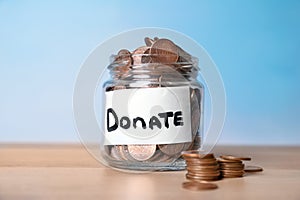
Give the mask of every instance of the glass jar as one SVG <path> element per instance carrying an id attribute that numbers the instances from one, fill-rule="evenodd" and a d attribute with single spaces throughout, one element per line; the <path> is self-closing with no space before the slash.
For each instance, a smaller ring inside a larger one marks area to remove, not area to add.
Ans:
<path id="1" fill-rule="evenodd" d="M 162 47 L 153 48 L 155 40 L 148 41 L 147 46 L 141 47 L 132 52 L 125 50 L 120 50 L 118 54 L 111 57 L 111 63 L 107 68 L 111 77 L 102 86 L 103 97 L 104 105 L 102 110 L 104 139 L 101 145 L 102 156 L 107 164 L 111 167 L 120 169 L 152 171 L 153 170 L 180 170 L 185 168 L 185 164 L 181 157 L 181 152 L 188 150 L 198 150 L 201 145 L 201 139 L 203 131 L 203 85 L 197 79 L 199 70 L 197 58 L 193 57 L 172 42 L 166 39 L 155 39 L 158 40 L 165 40 L 163 44 L 170 42 L 171 46 L 175 45 L 173 49 L 169 46 L 161 45 Z"/>

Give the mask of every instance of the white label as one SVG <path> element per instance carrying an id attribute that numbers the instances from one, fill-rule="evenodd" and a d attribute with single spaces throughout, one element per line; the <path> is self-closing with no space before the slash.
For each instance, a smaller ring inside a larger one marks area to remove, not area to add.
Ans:
<path id="1" fill-rule="evenodd" d="M 104 145 L 110 145 L 133 144 L 165 144 L 189 142 L 192 142 L 191 125 L 190 98 L 189 99 L 190 91 L 189 87 L 186 86 L 182 87 L 145 88 L 117 90 L 106 92 L 105 97 L 105 118 L 104 123 L 105 131 L 105 138 Z"/>

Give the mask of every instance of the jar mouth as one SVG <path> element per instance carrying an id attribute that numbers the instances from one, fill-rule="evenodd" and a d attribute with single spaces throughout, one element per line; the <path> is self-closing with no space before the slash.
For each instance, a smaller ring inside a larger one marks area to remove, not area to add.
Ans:
<path id="1" fill-rule="evenodd" d="M 150 54 L 135 54 L 130 57 L 121 55 L 112 55 L 111 57 L 112 61 L 107 68 L 111 71 L 122 71 L 121 68 L 123 68 L 126 70 L 132 69 L 130 70 L 146 69 L 151 70 L 151 69 L 155 70 L 158 68 L 162 68 L 163 65 L 166 68 L 180 69 L 184 70 L 193 69 L 192 71 L 198 71 L 200 70 L 198 66 L 198 60 L 196 57 L 192 57 L 188 60 L 183 59 L 178 57 L 176 61 L 174 61 L 175 57 L 172 55 Z"/>

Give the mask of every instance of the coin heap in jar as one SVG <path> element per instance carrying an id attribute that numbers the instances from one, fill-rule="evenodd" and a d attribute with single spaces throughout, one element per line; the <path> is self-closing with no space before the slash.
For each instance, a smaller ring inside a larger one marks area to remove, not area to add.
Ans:
<path id="1" fill-rule="evenodd" d="M 201 132 L 200 121 L 202 109 L 202 94 L 203 96 L 202 86 L 198 83 L 189 81 L 196 79 L 198 75 L 197 59 L 193 57 L 169 39 L 155 37 L 153 39 L 146 37 L 144 46 L 139 47 L 132 52 L 126 49 L 120 50 L 116 55 L 112 56 L 112 61 L 108 68 L 113 79 L 114 83 L 106 87 L 106 92 L 125 89 L 142 88 L 174 87 L 179 86 L 183 82 L 189 82 L 190 88 L 190 95 L 188 101 L 190 101 L 191 125 L 191 133 L 186 133 L 192 135 L 192 141 L 190 142 L 167 144 L 139 144 L 105 145 L 106 155 L 109 161 L 115 163 L 122 162 L 155 163 L 168 162 L 180 157 L 182 151 L 195 149 L 200 149 L 201 137 Z"/>

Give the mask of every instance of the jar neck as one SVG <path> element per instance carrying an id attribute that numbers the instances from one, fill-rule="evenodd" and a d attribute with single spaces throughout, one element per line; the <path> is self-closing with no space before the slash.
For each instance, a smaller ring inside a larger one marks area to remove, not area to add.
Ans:
<path id="1" fill-rule="evenodd" d="M 185 62 L 167 63 L 161 64 L 163 63 L 154 63 L 152 62 L 148 63 L 132 64 L 132 62 L 121 60 L 121 62 L 114 60 L 108 67 L 109 72 L 111 76 L 114 81 L 129 82 L 148 82 L 154 84 L 165 84 L 169 85 L 183 83 L 188 83 L 196 81 L 198 74 L 199 70 L 198 66 L 198 62 L 196 58 L 194 58 L 189 62 Z"/>

